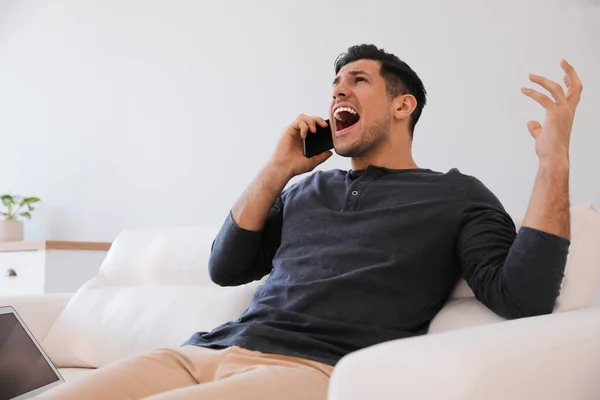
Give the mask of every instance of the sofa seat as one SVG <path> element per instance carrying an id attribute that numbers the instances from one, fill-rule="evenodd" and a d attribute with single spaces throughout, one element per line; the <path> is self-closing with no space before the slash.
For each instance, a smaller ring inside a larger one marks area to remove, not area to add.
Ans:
<path id="1" fill-rule="evenodd" d="M 86 375 L 95 370 L 95 368 L 59 368 L 58 370 L 61 375 L 64 379 L 66 381 L 72 381 Z"/>

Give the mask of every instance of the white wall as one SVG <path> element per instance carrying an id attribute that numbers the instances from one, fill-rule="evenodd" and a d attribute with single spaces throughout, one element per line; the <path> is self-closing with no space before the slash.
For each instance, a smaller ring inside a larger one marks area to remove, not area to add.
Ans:
<path id="1" fill-rule="evenodd" d="M 572 149 L 572 201 L 600 203 L 600 135 L 597 118 L 600 107 L 600 6 L 596 0 L 394 1 L 235 1 L 221 2 L 136 0 L 90 1 L 68 0 L 40 1 L 2 0 L 0 6 L 0 190 L 39 196 L 45 201 L 27 227 L 27 237 L 82 240 L 111 240 L 125 227 L 220 222 L 273 149 L 282 129 L 300 113 L 327 115 L 335 57 L 353 43 L 372 42 L 402 57 L 421 75 L 429 92 L 429 103 L 417 128 L 414 149 L 419 166 L 442 170 L 456 167 L 483 180 L 500 198 L 510 212 L 524 212 L 537 166 L 533 143 L 524 125 L 530 118 L 543 118 L 542 109 L 519 92 L 530 71 L 561 80 L 559 61 L 564 56 L 576 66 L 586 87 L 574 130 Z M 349 168 L 349 160 L 335 156 L 321 168 Z"/>

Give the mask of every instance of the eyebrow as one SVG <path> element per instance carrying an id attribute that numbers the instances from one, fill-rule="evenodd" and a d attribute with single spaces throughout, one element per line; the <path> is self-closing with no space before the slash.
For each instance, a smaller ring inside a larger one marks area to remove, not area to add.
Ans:
<path id="1" fill-rule="evenodd" d="M 368 72 L 361 70 L 351 70 L 347 72 L 349 73 L 348 74 L 353 76 L 364 75 L 371 77 L 371 76 Z M 332 86 L 334 86 L 339 83 L 341 79 L 340 76 L 336 76 L 333 81 Z"/>

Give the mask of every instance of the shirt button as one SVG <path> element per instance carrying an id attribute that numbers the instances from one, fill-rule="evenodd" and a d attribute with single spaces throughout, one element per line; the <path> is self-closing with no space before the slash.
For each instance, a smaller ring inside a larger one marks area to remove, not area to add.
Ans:
<path id="1" fill-rule="evenodd" d="M 352 195 L 354 196 L 358 195 L 358 191 L 354 190 L 353 192 L 352 190 Z"/>

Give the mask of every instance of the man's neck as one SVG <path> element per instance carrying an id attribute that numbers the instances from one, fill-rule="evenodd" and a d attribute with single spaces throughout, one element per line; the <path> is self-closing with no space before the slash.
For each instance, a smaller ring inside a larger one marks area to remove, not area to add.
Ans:
<path id="1" fill-rule="evenodd" d="M 367 153 L 359 157 L 352 157 L 352 168 L 355 170 L 361 170 L 365 169 L 370 165 L 397 170 L 419 168 L 415 162 L 412 155 L 412 140 L 407 126 L 399 125 L 391 128 L 385 139 L 379 143 Z"/>
<path id="2" fill-rule="evenodd" d="M 355 170 L 361 170 L 365 169 L 370 165 L 391 169 L 399 170 L 404 169 L 410 169 L 419 168 L 413 158 L 409 147 L 408 151 L 402 152 L 396 152 L 398 151 L 373 154 L 368 154 L 362 157 L 352 158 L 352 168 Z"/>

